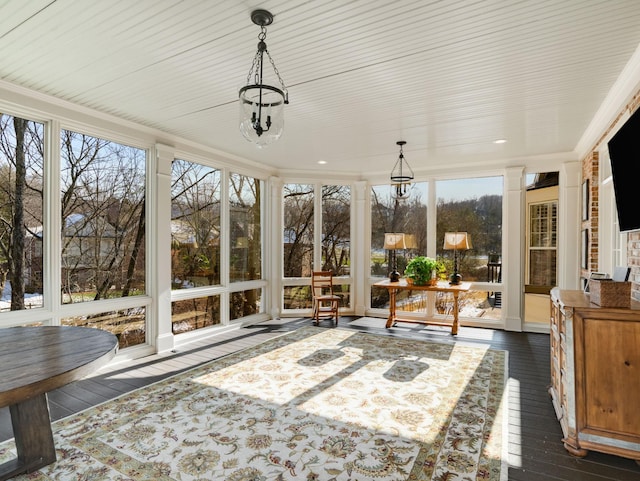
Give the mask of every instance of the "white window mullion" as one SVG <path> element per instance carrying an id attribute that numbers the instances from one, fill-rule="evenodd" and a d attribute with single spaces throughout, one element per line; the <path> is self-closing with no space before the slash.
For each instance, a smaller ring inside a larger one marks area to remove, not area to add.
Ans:
<path id="1" fill-rule="evenodd" d="M 228 325 L 230 321 L 230 296 L 228 288 L 230 284 L 230 227 L 229 194 L 231 179 L 231 174 L 228 168 L 224 168 L 222 174 L 222 181 L 220 215 L 220 279 L 221 285 L 226 287 L 220 296 L 220 323 L 223 325 Z"/>

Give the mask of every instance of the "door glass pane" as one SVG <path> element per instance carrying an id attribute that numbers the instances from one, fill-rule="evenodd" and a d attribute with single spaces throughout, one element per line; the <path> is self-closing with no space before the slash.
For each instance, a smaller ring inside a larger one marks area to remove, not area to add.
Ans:
<path id="1" fill-rule="evenodd" d="M 529 284 L 535 286 L 556 286 L 556 249 L 540 250 L 532 250 L 530 252 L 530 280 Z"/>
<path id="2" fill-rule="evenodd" d="M 527 175 L 526 194 L 527 216 L 527 252 L 525 268 L 525 294 L 546 295 L 556 283 L 557 234 L 559 183 L 559 172 L 532 173 Z M 536 308 L 537 312 L 533 312 L 532 298 L 525 297 L 525 313 L 529 321 L 538 319 L 542 322 L 548 322 L 548 313 L 543 313 L 541 309 Z"/>
<path id="3" fill-rule="evenodd" d="M 530 247 L 535 248 L 545 248 L 556 247 L 557 233 L 557 202 L 548 202 L 550 203 L 534 204 L 530 205 Z"/>

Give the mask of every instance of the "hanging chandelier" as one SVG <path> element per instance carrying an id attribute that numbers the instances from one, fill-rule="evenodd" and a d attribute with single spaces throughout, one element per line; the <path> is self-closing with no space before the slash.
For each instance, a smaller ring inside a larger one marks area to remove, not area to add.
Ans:
<path id="1" fill-rule="evenodd" d="M 406 141 L 399 141 L 395 143 L 400 147 L 399 157 L 393 168 L 390 176 L 391 184 L 394 188 L 392 192 L 393 196 L 398 199 L 406 199 L 409 195 L 409 190 L 411 182 L 414 178 L 414 174 L 413 171 L 404 157 L 403 152 L 403 147 L 406 143 Z"/>
<path id="2" fill-rule="evenodd" d="M 239 90 L 240 110 L 240 131 L 247 140 L 254 143 L 260 148 L 279 139 L 282 134 L 284 125 L 284 104 L 288 104 L 288 92 L 272 58 L 269 53 L 265 42 L 266 36 L 266 26 L 273 22 L 273 16 L 269 11 L 260 9 L 252 11 L 251 16 L 253 23 L 261 27 L 257 49 L 251 68 L 247 77 L 247 84 Z M 265 54 L 280 84 L 279 87 L 263 83 L 263 70 L 265 58 Z"/>

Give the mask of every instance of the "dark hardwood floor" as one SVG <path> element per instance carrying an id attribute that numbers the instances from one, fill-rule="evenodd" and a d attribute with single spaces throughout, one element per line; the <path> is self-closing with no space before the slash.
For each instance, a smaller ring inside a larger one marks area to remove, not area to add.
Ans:
<path id="1" fill-rule="evenodd" d="M 340 328 L 361 330 L 384 335 L 406 336 L 428 340 L 488 344 L 493 348 L 507 350 L 509 354 L 509 480 L 532 481 L 554 480 L 583 481 L 600 481 L 605 480 L 640 481 L 640 466 L 632 460 L 591 451 L 585 458 L 576 458 L 566 452 L 561 442 L 562 432 L 554 413 L 547 389 L 550 381 L 549 356 L 549 336 L 544 334 L 518 333 L 475 328 L 462 327 L 456 339 L 444 328 L 404 323 L 387 330 L 382 319 L 341 317 Z M 49 394 L 50 414 L 54 421 L 143 386 L 228 354 L 257 344 L 288 331 L 311 324 L 311 319 L 283 319 L 274 320 L 224 333 L 181 347 L 175 352 L 154 355 L 133 361 L 108 366 L 89 378 L 68 385 Z M 8 408 L 1 408 L 0 413 L 0 442 L 13 436 Z M 330 321 L 322 321 L 320 325 L 330 328 Z"/>

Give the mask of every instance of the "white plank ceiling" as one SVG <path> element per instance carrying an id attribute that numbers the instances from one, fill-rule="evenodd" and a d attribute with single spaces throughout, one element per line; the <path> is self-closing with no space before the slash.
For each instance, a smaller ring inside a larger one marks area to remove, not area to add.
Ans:
<path id="1" fill-rule="evenodd" d="M 406 140 L 405 156 L 416 172 L 444 166 L 467 165 L 572 153 L 610 90 L 640 44 L 640 0 L 321 0 L 0 0 L 0 80 L 156 129 L 237 156 L 281 169 L 352 174 L 389 172 L 397 156 L 396 140 Z M 250 21 L 250 12 L 256 8 L 269 9 L 276 17 L 265 38 L 268 48 L 288 88 L 291 102 L 285 113 L 285 132 L 278 143 L 258 150 L 239 134 L 237 91 L 244 84 L 255 52 L 259 28 Z M 507 139 L 506 144 L 493 144 L 495 139 Z"/>

